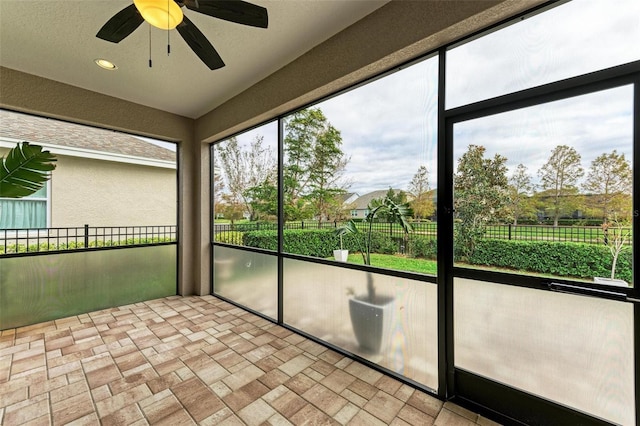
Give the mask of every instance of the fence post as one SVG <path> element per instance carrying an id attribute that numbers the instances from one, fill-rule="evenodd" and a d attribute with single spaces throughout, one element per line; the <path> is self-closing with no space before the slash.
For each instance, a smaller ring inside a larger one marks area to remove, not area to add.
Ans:
<path id="1" fill-rule="evenodd" d="M 511 240 L 512 238 L 512 225 L 510 222 L 508 225 L 508 239 Z"/>
<path id="2" fill-rule="evenodd" d="M 304 222 L 305 221 L 301 220 L 301 229 L 304 229 Z"/>
<path id="3" fill-rule="evenodd" d="M 84 226 L 84 248 L 89 248 L 89 226 L 90 225 L 86 224 Z"/>

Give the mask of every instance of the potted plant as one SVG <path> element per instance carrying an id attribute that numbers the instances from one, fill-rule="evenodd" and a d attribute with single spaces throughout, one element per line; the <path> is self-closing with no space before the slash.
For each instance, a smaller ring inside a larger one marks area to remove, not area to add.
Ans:
<path id="1" fill-rule="evenodd" d="M 611 277 L 594 277 L 594 283 L 625 287 L 628 287 L 628 283 L 623 280 L 615 278 L 616 266 L 620 253 L 629 240 L 631 235 L 630 228 L 623 227 L 622 223 L 615 217 L 610 223 L 606 222 L 602 224 L 603 234 L 603 241 L 610 251 L 612 256 Z"/>
<path id="2" fill-rule="evenodd" d="M 366 293 L 357 294 L 354 290 L 350 290 L 349 308 L 350 316 L 356 340 L 363 351 L 371 353 L 378 353 L 382 351 L 388 341 L 393 326 L 395 314 L 395 299 L 393 295 L 377 294 L 372 273 L 367 272 L 367 280 Z M 364 221 L 366 233 L 362 232 L 352 219 L 335 232 L 339 234 L 364 234 L 362 238 L 357 238 L 364 264 L 370 266 L 371 258 L 373 222 L 378 214 L 384 212 L 389 222 L 400 224 L 405 235 L 413 229 L 407 219 L 410 214 L 410 209 L 405 205 L 396 204 L 392 199 L 386 197 L 376 206 L 371 208 Z"/>
<path id="3" fill-rule="evenodd" d="M 347 232 L 345 228 L 341 227 L 336 230 L 336 234 L 338 235 L 340 242 L 340 249 L 334 250 L 333 251 L 334 259 L 338 261 L 345 262 L 347 261 L 349 251 L 343 249 L 343 235 Z"/>

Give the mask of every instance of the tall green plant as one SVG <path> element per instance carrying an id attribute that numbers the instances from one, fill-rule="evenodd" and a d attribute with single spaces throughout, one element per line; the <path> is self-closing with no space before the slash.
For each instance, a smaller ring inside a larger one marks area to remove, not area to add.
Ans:
<path id="1" fill-rule="evenodd" d="M 52 172 L 55 168 L 56 157 L 48 151 L 43 150 L 42 146 L 32 145 L 27 142 L 20 142 L 13 148 L 9 152 L 6 157 L 2 157 L 0 167 L 0 197 L 11 198 L 20 198 L 28 196 L 36 192 L 42 188 L 50 177 Z"/>
<path id="2" fill-rule="evenodd" d="M 383 213 L 389 222 L 400 224 L 406 236 L 410 232 L 412 231 L 412 227 L 407 218 L 411 216 L 411 209 L 405 204 L 398 204 L 392 200 L 388 195 L 374 207 L 369 206 L 370 210 L 363 223 L 367 229 L 366 237 L 357 239 L 363 259 L 364 265 L 371 265 L 371 239 L 373 228 L 373 223 L 378 215 Z M 336 229 L 335 233 L 340 236 L 348 233 L 355 234 L 363 233 L 352 219 L 343 226 Z M 376 296 L 376 292 L 371 273 L 367 274 L 367 302 L 374 303 Z"/>

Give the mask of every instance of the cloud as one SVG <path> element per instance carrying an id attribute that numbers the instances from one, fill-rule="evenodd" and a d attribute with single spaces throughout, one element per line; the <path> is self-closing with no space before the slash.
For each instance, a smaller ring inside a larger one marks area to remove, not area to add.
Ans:
<path id="1" fill-rule="evenodd" d="M 640 3 L 636 0 L 575 0 L 556 7 L 552 10 L 528 18 L 450 50 L 447 55 L 447 107 L 450 108 L 555 81 L 618 65 L 640 59 L 637 42 L 640 38 Z"/>
<path id="2" fill-rule="evenodd" d="M 581 156 L 582 167 L 586 169 L 597 156 L 616 150 L 628 159 L 632 158 L 633 138 L 633 86 L 624 86 L 616 88 L 509 112 L 459 123 L 454 126 L 454 156 L 455 162 L 466 151 L 469 144 L 481 145 L 487 148 L 486 156 L 500 154 L 508 158 L 507 165 L 511 171 L 520 163 L 524 164 L 534 176 L 549 158 L 553 149 L 559 145 L 567 145 L 573 147 Z"/>
<path id="3" fill-rule="evenodd" d="M 333 125 L 340 130 L 343 138 L 343 151 L 352 158 L 346 170 L 353 184 L 350 190 L 361 194 L 391 187 L 405 189 L 420 166 L 425 165 L 432 174 L 431 181 L 435 183 L 437 168 L 437 58 L 432 58 L 316 105 Z"/>
<path id="4" fill-rule="evenodd" d="M 453 48 L 447 53 L 446 100 L 448 108 L 520 90 L 640 59 L 640 0 L 574 0 Z M 317 104 L 331 123 L 342 133 L 344 153 L 351 158 L 346 170 L 346 179 L 353 183 L 350 190 L 362 194 L 371 191 L 393 187 L 405 189 L 421 165 L 428 167 L 431 187 L 437 187 L 437 115 L 438 57 L 433 57 Z M 454 164 L 471 143 L 486 146 L 488 155 L 499 153 L 507 157 L 510 172 L 520 163 L 525 164 L 534 177 L 558 144 L 572 145 L 582 156 L 582 164 L 585 170 L 596 156 L 614 149 L 632 160 L 632 89 L 627 86 L 456 124 L 454 131 Z M 277 126 L 272 122 L 269 127 L 257 129 L 244 135 L 250 142 L 256 132 L 269 131 L 265 141 L 276 146 Z"/>

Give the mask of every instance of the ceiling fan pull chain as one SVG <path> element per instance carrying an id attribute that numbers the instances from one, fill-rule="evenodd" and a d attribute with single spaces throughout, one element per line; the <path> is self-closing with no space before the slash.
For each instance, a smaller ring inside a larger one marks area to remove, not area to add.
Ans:
<path id="1" fill-rule="evenodd" d="M 148 25 L 149 29 L 149 67 L 152 68 L 151 50 L 151 25 Z"/>
<path id="2" fill-rule="evenodd" d="M 168 29 L 167 32 L 167 56 L 171 55 L 170 54 L 170 30 Z M 169 2 L 174 0 L 167 0 L 167 28 L 169 28 L 170 28 L 170 17 L 169 6 Z"/>

